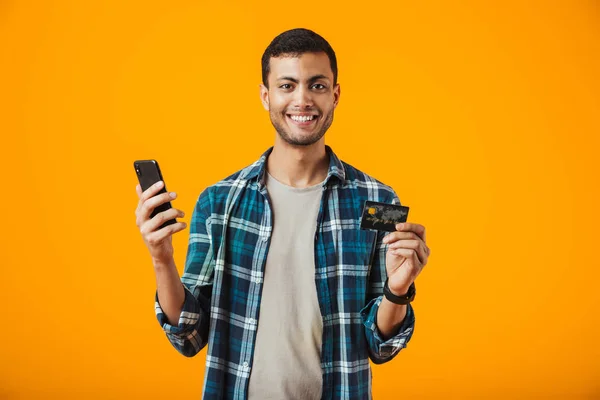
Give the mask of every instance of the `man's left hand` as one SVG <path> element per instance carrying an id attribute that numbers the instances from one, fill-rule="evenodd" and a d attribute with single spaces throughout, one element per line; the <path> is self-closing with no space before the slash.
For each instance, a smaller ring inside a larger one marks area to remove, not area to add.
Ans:
<path id="1" fill-rule="evenodd" d="M 388 286 L 392 293 L 399 296 L 406 294 L 411 285 L 427 263 L 428 258 L 430 254 L 430 250 L 425 241 L 426 240 L 425 227 L 419 224 L 404 222 L 396 225 L 396 231 L 389 234 L 382 241 L 389 245 L 386 255 L 386 267 L 388 278 Z"/>

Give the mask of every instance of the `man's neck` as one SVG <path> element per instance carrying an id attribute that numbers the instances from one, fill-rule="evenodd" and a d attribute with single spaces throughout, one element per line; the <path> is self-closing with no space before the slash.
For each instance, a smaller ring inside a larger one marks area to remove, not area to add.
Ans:
<path id="1" fill-rule="evenodd" d="M 293 146 L 281 141 L 277 140 L 267 160 L 267 172 L 278 181 L 286 185 L 298 188 L 302 188 L 315 185 L 325 180 L 327 176 L 329 167 L 329 158 L 327 154 L 323 139 L 310 146 Z"/>

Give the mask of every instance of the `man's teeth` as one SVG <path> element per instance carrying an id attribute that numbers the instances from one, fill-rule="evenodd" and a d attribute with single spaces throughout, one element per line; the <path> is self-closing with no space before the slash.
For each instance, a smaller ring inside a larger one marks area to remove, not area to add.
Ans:
<path id="1" fill-rule="evenodd" d="M 305 122 L 307 121 L 312 120 L 317 117 L 315 115 L 309 116 L 299 116 L 291 115 L 290 118 L 298 122 Z"/>

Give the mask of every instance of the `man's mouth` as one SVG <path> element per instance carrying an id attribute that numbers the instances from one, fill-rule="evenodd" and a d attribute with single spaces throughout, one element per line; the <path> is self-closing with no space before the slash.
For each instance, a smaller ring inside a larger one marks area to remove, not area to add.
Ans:
<path id="1" fill-rule="evenodd" d="M 312 123 L 318 119 L 318 115 L 302 115 L 286 114 L 287 118 L 288 118 L 293 121 L 296 125 L 305 126 L 312 124 Z"/>

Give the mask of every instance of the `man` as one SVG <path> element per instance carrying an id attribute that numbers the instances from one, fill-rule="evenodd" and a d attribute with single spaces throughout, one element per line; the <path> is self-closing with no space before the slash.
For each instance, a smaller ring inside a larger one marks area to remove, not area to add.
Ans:
<path id="1" fill-rule="evenodd" d="M 369 362 L 382 363 L 391 360 L 410 341 L 414 328 L 414 314 L 408 297 L 414 281 L 426 263 L 430 252 L 425 242 L 425 227 L 415 223 L 399 224 L 395 233 L 359 229 L 360 217 L 365 200 L 399 204 L 399 199 L 391 188 L 338 159 L 323 140 L 340 97 L 335 53 L 325 39 L 310 30 L 294 29 L 281 34 L 270 43 L 262 58 L 263 82 L 260 88 L 261 100 L 277 133 L 274 145 L 254 163 L 204 190 L 200 195 L 193 213 L 185 270 L 180 280 L 173 258 L 172 235 L 187 226 L 181 222 L 156 230 L 165 221 L 185 214 L 174 207 L 149 219 L 150 213 L 158 205 L 175 198 L 175 194 L 154 195 L 163 187 L 160 183 L 142 193 L 138 185 L 137 223 L 151 254 L 157 279 L 156 308 L 157 318 L 173 346 L 185 356 L 192 357 L 208 344 L 203 395 L 204 399 L 362 399 L 371 397 L 371 372 Z M 386 296 L 382 294 L 387 277 Z"/>

